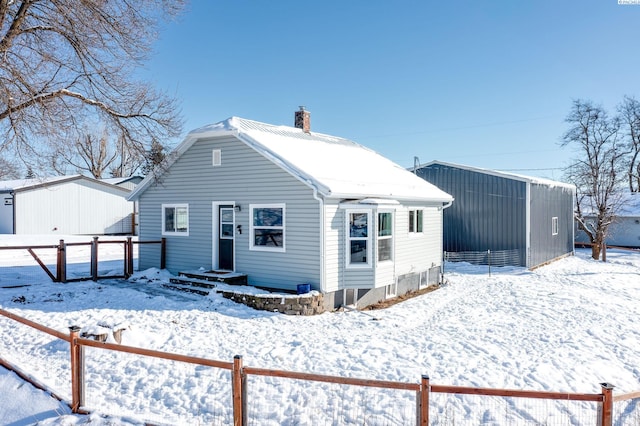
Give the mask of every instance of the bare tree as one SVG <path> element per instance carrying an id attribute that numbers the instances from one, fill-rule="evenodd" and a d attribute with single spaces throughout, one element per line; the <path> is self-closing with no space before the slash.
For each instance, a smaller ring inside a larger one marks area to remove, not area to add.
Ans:
<path id="1" fill-rule="evenodd" d="M 149 83 L 133 80 L 134 70 L 148 58 L 161 21 L 176 16 L 182 9 L 184 0 L 82 0 L 30 0 L 14 1 L 0 0 L 0 151 L 10 146 L 21 158 L 37 157 L 42 140 L 54 144 L 78 132 L 87 120 L 103 122 L 109 134 L 121 139 L 129 150 L 144 153 L 153 139 L 163 140 L 179 135 L 182 123 L 175 99 L 153 89 Z"/>
<path id="2" fill-rule="evenodd" d="M 630 153 L 628 158 L 627 165 L 628 186 L 631 192 L 640 192 L 640 102 L 634 98 L 625 96 L 623 101 L 618 107 L 619 116 L 626 135 Z"/>
<path id="3" fill-rule="evenodd" d="M 103 175 L 112 164 L 116 161 L 118 154 L 112 147 L 105 131 L 101 136 L 97 136 L 87 133 L 77 137 L 75 141 L 69 146 L 59 145 L 54 153 L 51 163 L 54 169 L 58 172 L 64 174 L 68 165 L 72 166 L 80 173 L 88 173 L 93 177 L 97 179 L 103 178 Z"/>
<path id="4" fill-rule="evenodd" d="M 617 117 L 610 119 L 604 109 L 600 106 L 593 105 L 590 101 L 575 100 L 571 111 L 565 120 L 570 127 L 563 137 L 562 146 L 572 145 L 578 149 L 578 156 L 567 170 L 567 178 L 577 186 L 576 215 L 578 226 L 588 237 L 592 245 L 592 259 L 599 259 L 602 245 L 605 241 L 609 227 L 623 203 L 621 189 L 624 176 L 624 165 L 625 157 L 628 153 L 623 146 L 620 121 Z"/>
<path id="5" fill-rule="evenodd" d="M 5 158 L 0 158 L 0 180 L 5 180 L 18 179 L 20 175 L 19 171 L 15 163 Z"/>

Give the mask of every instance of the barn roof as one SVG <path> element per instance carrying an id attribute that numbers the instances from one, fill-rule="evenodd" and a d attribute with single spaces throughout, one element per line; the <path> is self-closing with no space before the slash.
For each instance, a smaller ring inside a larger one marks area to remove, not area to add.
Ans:
<path id="1" fill-rule="evenodd" d="M 501 177 L 508 179 L 525 182 L 527 183 L 545 185 L 551 187 L 564 187 L 570 189 L 575 190 L 575 186 L 573 184 L 542 178 L 529 176 L 507 172 L 481 168 L 476 167 L 445 162 L 436 160 L 413 167 L 409 170 L 419 169 L 433 165 L 441 165 L 454 168 Z"/>
<path id="2" fill-rule="evenodd" d="M 232 118 L 191 131 L 177 149 L 173 158 L 173 162 L 198 140 L 232 135 L 323 195 L 334 198 L 376 198 L 421 200 L 442 203 L 449 203 L 453 198 L 448 194 L 370 149 L 350 140 L 334 136 L 313 132 L 306 133 L 301 129 L 293 127 L 272 125 L 236 117 Z M 148 176 L 134 191 L 129 198 L 137 198 L 154 180 L 154 176 Z"/>

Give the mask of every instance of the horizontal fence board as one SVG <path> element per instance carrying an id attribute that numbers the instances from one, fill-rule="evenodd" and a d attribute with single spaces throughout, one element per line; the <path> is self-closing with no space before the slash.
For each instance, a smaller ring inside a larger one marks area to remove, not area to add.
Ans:
<path id="1" fill-rule="evenodd" d="M 603 398 L 602 394 L 591 394 L 571 393 L 525 390 L 503 389 L 478 388 L 468 387 L 436 385 L 431 385 L 430 389 L 432 393 L 464 394 L 471 395 L 497 396 L 502 397 L 512 397 L 542 399 L 569 400 L 574 401 L 589 401 L 602 402 Z"/>
<path id="2" fill-rule="evenodd" d="M 218 368 L 232 370 L 233 368 L 233 363 L 190 356 L 153 350 L 129 346 L 116 344 L 98 342 L 93 340 L 78 338 L 74 342 L 79 345 L 103 349 L 140 355 L 163 359 Z"/>
<path id="3" fill-rule="evenodd" d="M 12 313 L 3 309 L 0 309 L 0 314 L 6 317 L 15 321 L 23 324 L 62 340 L 69 341 L 69 336 L 67 333 L 63 333 L 59 331 L 42 325 Z"/>
<path id="4" fill-rule="evenodd" d="M 628 394 L 617 395 L 613 397 L 613 401 L 616 402 L 623 401 L 640 398 L 640 391 L 635 391 L 637 392 L 626 393 Z"/>
<path id="5" fill-rule="evenodd" d="M 313 381 L 329 383 L 343 384 L 370 387 L 416 391 L 420 391 L 420 384 L 377 380 L 352 378 L 337 376 L 333 376 L 310 373 L 295 372 L 267 369 L 248 367 L 243 367 L 243 372 L 247 375 L 256 375 L 272 377 L 286 378 Z"/>

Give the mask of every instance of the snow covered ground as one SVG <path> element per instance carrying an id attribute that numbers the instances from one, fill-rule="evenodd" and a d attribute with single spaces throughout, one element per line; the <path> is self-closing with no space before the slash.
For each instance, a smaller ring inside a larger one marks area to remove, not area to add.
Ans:
<path id="1" fill-rule="evenodd" d="M 608 251 L 608 263 L 592 261 L 587 250 L 531 272 L 521 268 L 495 268 L 447 263 L 446 284 L 437 290 L 380 311 L 327 313 L 312 317 L 294 317 L 254 310 L 214 295 L 202 297 L 174 293 L 159 286 L 169 276 L 162 270 L 141 271 L 131 281 L 107 280 L 54 284 L 20 253 L 0 251 L 0 308 L 66 333 L 72 324 L 88 329 L 124 327 L 123 344 L 232 362 L 234 355 L 242 355 L 245 366 L 317 373 L 341 376 L 418 383 L 422 374 L 429 374 L 432 384 L 586 393 L 600 393 L 600 382 L 615 384 L 614 395 L 640 390 L 640 252 Z M 86 347 L 87 408 L 97 413 L 90 417 L 70 415 L 64 405 L 23 383 L 13 374 L 0 369 L 0 424 L 25 425 L 34 423 L 51 425 L 92 424 L 134 424 L 145 421 L 169 424 L 231 424 L 230 376 L 228 371 L 184 365 Z M 248 385 L 249 425 L 411 425 L 415 418 L 415 393 L 383 390 L 249 376 Z M 431 424 L 576 424 L 595 424 L 595 404 L 580 402 L 560 402 L 432 394 Z M 0 317 L 0 356 L 24 370 L 63 398 L 70 399 L 69 344 Z M 633 402 L 616 404 L 616 424 L 640 425 L 640 409 Z M 101 249 L 101 259 L 117 259 L 101 265 L 106 271 L 121 268 L 121 248 Z M 27 244 L 33 241 L 25 237 L 1 236 L 0 246 Z M 29 286 L 5 288 L 18 282 Z M 105 419 L 99 413 L 113 415 Z"/>

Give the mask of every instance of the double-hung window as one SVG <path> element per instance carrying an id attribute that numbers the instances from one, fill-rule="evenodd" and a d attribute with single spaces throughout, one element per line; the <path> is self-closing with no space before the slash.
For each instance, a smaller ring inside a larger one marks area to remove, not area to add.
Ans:
<path id="1" fill-rule="evenodd" d="M 423 210 L 409 210 L 409 233 L 423 233 Z"/>
<path id="2" fill-rule="evenodd" d="M 349 210 L 347 214 L 347 265 L 350 267 L 369 267 L 371 264 L 371 247 L 370 243 L 371 235 L 370 229 L 371 225 L 371 211 L 359 211 Z"/>
<path id="3" fill-rule="evenodd" d="M 162 235 L 172 235 L 189 236 L 189 221 L 188 204 L 162 204 Z"/>
<path id="4" fill-rule="evenodd" d="M 257 205 L 250 205 L 251 224 L 250 222 L 250 249 L 255 250 L 285 252 L 285 204 L 271 204 L 267 205 L 255 204 Z"/>
<path id="5" fill-rule="evenodd" d="M 378 215 L 378 232 L 377 236 L 378 254 L 378 261 L 387 261 L 392 260 L 393 246 L 393 214 L 390 212 L 380 212 Z"/>

